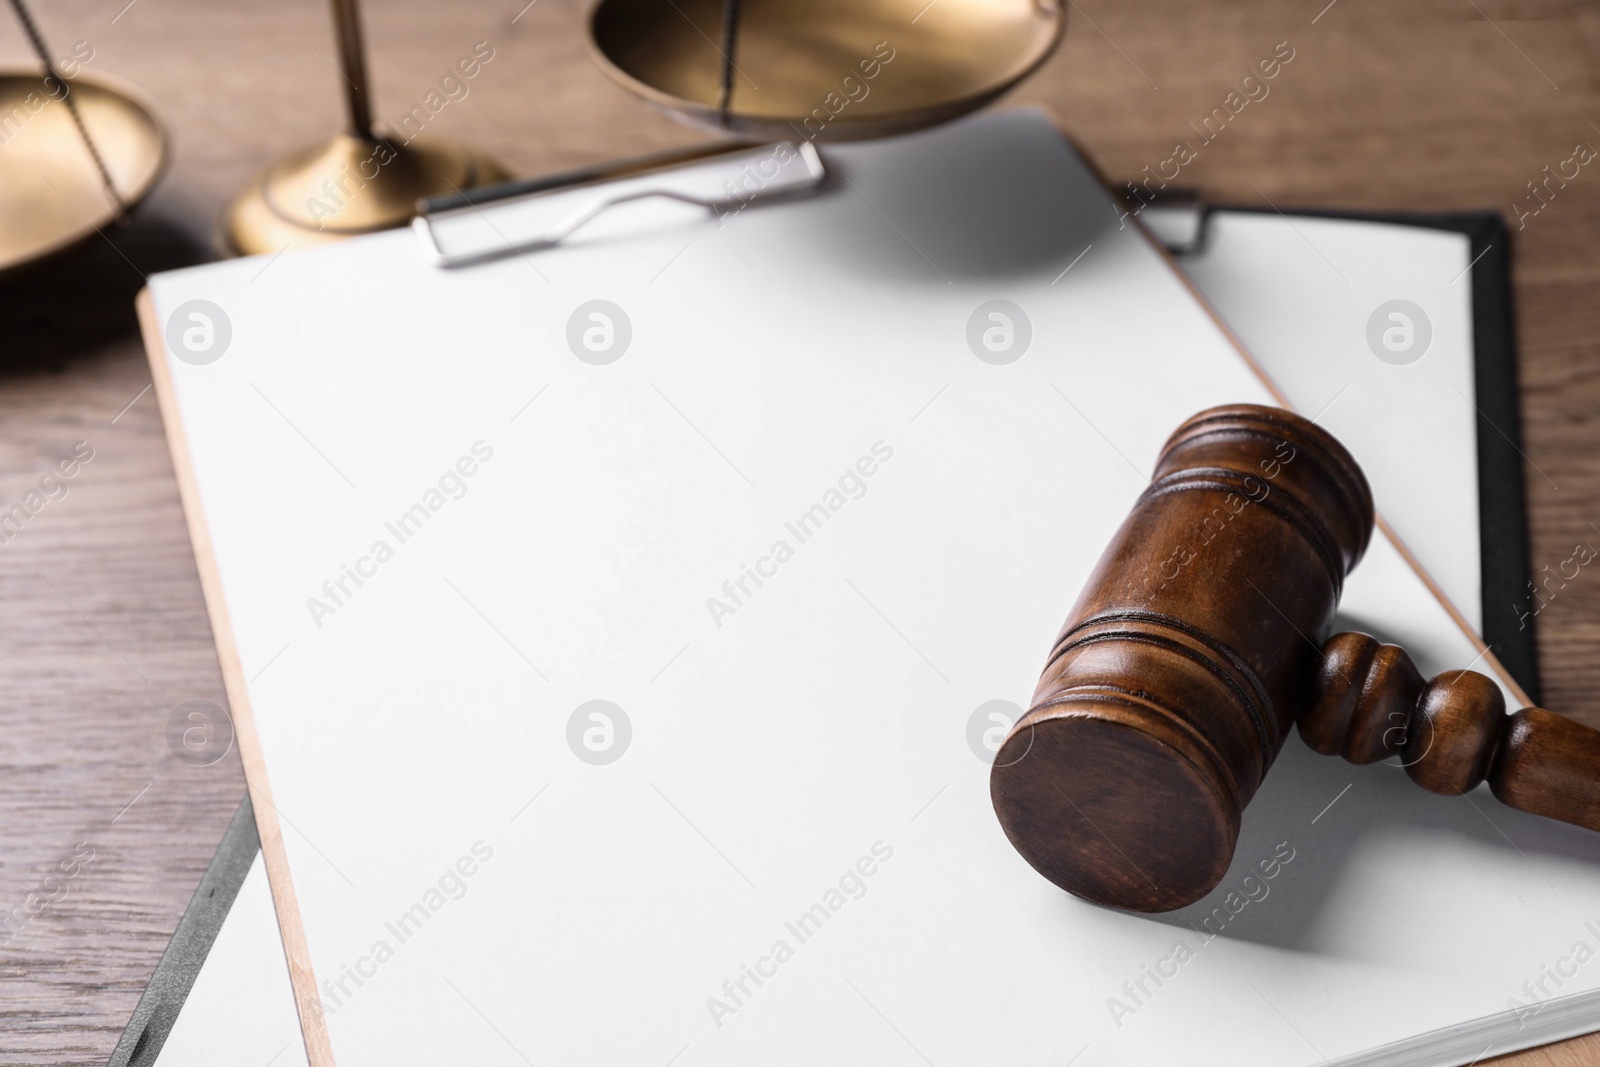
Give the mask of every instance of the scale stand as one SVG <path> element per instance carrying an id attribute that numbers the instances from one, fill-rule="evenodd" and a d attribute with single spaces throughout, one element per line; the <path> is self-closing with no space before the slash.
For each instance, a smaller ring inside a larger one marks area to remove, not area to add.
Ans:
<path id="1" fill-rule="evenodd" d="M 340 68 L 346 88 L 349 131 L 294 153 L 264 170 L 230 203 L 221 221 L 219 242 L 229 254 L 250 255 L 313 246 L 404 225 L 415 215 L 418 200 L 506 180 L 510 175 L 497 164 L 472 148 L 439 139 L 401 140 L 377 134 L 372 125 L 362 33 L 356 0 L 333 0 Z"/>

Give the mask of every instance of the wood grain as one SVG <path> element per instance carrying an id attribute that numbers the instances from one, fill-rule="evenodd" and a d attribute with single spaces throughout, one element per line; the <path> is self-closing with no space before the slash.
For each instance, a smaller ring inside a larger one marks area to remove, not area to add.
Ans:
<path id="1" fill-rule="evenodd" d="M 0 295 L 0 503 L 9 508 L 82 439 L 96 458 L 0 552 L 0 583 L 11 622 L 0 634 L 6 686 L 0 718 L 0 910 L 20 906 L 81 842 L 95 849 L 90 862 L 0 952 L 0 1061 L 25 1064 L 103 1064 L 245 787 L 236 755 L 204 768 L 179 763 L 164 738 L 168 715 L 185 699 L 225 700 L 193 558 L 135 324 L 132 300 L 145 272 L 206 258 L 213 221 L 228 196 L 261 165 L 338 127 L 340 102 L 327 9 L 309 0 L 220 5 L 191 0 L 57 0 L 37 12 L 56 53 L 90 41 L 95 69 L 132 79 L 158 101 L 174 135 L 174 169 L 138 218 L 81 256 Z M 1080 0 L 1059 55 L 1011 100 L 1044 104 L 1108 175 L 1130 178 L 1153 166 L 1280 40 L 1296 50 L 1266 99 L 1250 105 L 1180 176 L 1216 201 L 1261 205 L 1434 210 L 1510 207 L 1583 139 L 1599 146 L 1600 11 L 1572 0 L 1424 0 L 1399 6 L 1375 0 L 1254 0 L 1225 4 Z M 438 4 L 393 0 L 366 9 L 377 117 L 394 121 L 479 39 L 497 49 L 466 99 L 449 104 L 428 129 L 484 147 L 517 172 L 549 171 L 699 140 L 616 90 L 589 64 L 580 36 L 584 5 L 573 0 Z M 1600 258 L 1600 169 L 1588 166 L 1514 235 L 1514 268 L 1534 569 L 1558 567 L 1580 542 L 1600 547 Z M 1587 568 L 1537 613 L 1544 705 L 1600 727 L 1600 572 Z M 1600 1038 L 1586 1038 L 1504 1059 L 1528 1067 L 1575 1067 L 1600 1060 Z M 20 61 L 29 54 L 16 27 L 0 19 L 0 54 Z"/>

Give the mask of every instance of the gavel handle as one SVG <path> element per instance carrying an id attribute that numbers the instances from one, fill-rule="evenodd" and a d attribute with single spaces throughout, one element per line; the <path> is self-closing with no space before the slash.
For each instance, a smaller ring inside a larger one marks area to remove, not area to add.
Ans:
<path id="1" fill-rule="evenodd" d="M 1446 795 L 1465 794 L 1487 779 L 1495 796 L 1510 807 L 1600 832 L 1600 732 L 1537 706 L 1525 708 L 1508 717 L 1500 688 L 1486 676 L 1470 671 L 1447 671 L 1425 682 L 1405 651 L 1361 632 L 1337 633 L 1324 644 L 1313 697 L 1298 719 L 1301 735 L 1313 750 L 1363 764 L 1399 755 L 1410 778 L 1427 790 Z"/>

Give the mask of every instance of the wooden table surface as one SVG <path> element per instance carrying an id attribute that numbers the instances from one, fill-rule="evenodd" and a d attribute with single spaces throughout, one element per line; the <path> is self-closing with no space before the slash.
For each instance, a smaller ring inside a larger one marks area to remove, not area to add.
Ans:
<path id="1" fill-rule="evenodd" d="M 94 456 L 22 530 L 0 546 L 0 663 L 0 914 L 38 893 L 55 897 L 14 934 L 0 933 L 0 1061 L 19 1064 L 103 1064 L 245 788 L 235 752 L 212 766 L 187 766 L 168 749 L 167 721 L 182 702 L 225 698 L 131 300 L 147 272 L 210 259 L 211 228 L 228 196 L 265 162 L 337 129 L 340 101 L 328 11 L 311 0 L 60 0 L 36 4 L 40 25 L 59 56 L 88 41 L 92 69 L 124 76 L 155 98 L 171 126 L 174 166 L 136 220 L 74 258 L 0 292 L 0 511 L 23 499 L 47 468 L 85 441 Z M 1282 0 L 1203 4 L 1176 0 L 1080 0 L 1059 54 L 1011 99 L 1044 104 L 1111 177 L 1131 177 L 1165 158 L 1256 62 L 1287 40 L 1296 58 L 1181 175 L 1218 202 L 1382 209 L 1510 209 L 1581 141 L 1600 146 L 1600 7 L 1571 0 Z M 494 46 L 495 58 L 428 130 L 482 146 L 519 173 L 548 171 L 700 140 L 611 86 L 585 56 L 582 0 L 425 3 L 420 0 L 368 0 L 366 18 L 378 116 L 399 118 L 478 40 Z M 1523 418 L 1534 569 L 1557 566 L 1580 543 L 1600 543 L 1600 166 L 1586 167 L 1513 236 Z M 1536 617 L 1545 704 L 1600 726 L 1600 573 L 1583 570 Z M 1504 1063 L 1570 1065 L 1600 1061 L 1600 1038 L 1529 1052 Z M 0 55 L 21 61 L 29 55 L 19 30 L 0 15 Z M 45 884 L 45 875 L 76 854 L 76 876 Z"/>

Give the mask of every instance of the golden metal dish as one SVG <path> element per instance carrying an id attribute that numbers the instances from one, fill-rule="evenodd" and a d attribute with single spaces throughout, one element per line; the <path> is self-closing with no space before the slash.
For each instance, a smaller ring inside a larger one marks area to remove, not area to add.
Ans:
<path id="1" fill-rule="evenodd" d="M 37 68 L 0 70 L 0 208 L 5 223 L 0 228 L 0 277 L 9 276 L 94 238 L 120 214 L 67 107 L 47 90 L 45 77 Z M 151 104 L 129 85 L 103 75 L 84 72 L 68 82 L 83 120 L 124 203 L 130 209 L 148 196 L 168 163 L 167 136 Z"/>
<path id="2" fill-rule="evenodd" d="M 903 133 L 948 121 L 988 104 L 1036 69 L 1054 50 L 1063 32 L 1065 13 L 1062 0 L 755 0 L 742 0 L 732 56 L 734 68 L 726 116 L 721 112 L 723 7 L 721 0 L 600 0 L 591 17 L 591 48 L 599 65 L 617 82 L 668 113 L 689 123 L 751 138 L 861 139 Z"/>

